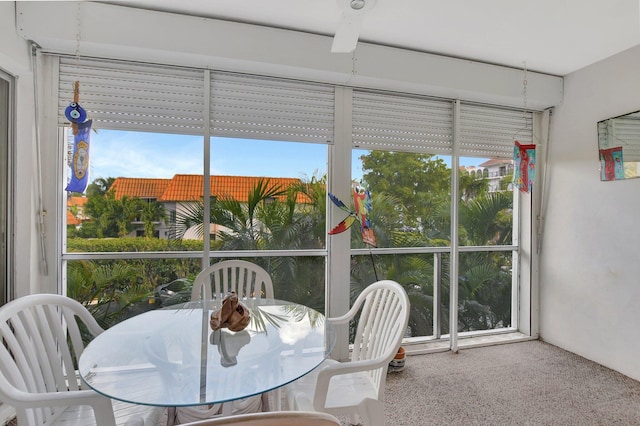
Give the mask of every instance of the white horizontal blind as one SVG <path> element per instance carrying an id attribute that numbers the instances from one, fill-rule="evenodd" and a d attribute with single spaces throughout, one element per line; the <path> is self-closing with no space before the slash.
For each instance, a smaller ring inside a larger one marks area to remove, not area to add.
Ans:
<path id="1" fill-rule="evenodd" d="M 453 101 L 428 99 L 427 98 L 354 90 L 353 95 L 352 135 L 354 147 L 365 149 L 394 150 L 420 152 L 427 152 L 435 154 L 451 154 L 453 137 Z"/>
<path id="2" fill-rule="evenodd" d="M 513 158 L 514 144 L 516 140 L 522 144 L 532 144 L 533 138 L 532 113 L 483 105 L 465 104 L 461 102 L 460 111 L 460 131 L 459 152 L 461 157 L 502 158 Z"/>
<path id="3" fill-rule="evenodd" d="M 59 57 L 59 125 L 69 125 L 63 111 L 73 99 L 73 82 L 80 81 L 80 103 L 94 122 L 94 128 L 189 134 L 204 134 L 204 71 L 196 69 L 98 59 Z M 332 143 L 334 131 L 335 91 L 334 86 L 278 78 L 221 72 L 211 72 L 211 135 L 216 136 L 303 142 Z M 353 93 L 352 130 L 353 146 L 365 149 L 398 150 L 448 155 L 452 153 L 453 130 L 453 101 L 356 89 Z M 510 109 L 481 105 L 462 103 L 460 121 L 460 155 L 487 158 L 508 158 L 513 156 L 513 142 L 532 143 L 532 114 Z"/>
<path id="4" fill-rule="evenodd" d="M 74 81 L 80 81 L 79 103 L 87 112 L 88 118 L 93 119 L 93 129 L 113 129 L 185 134 L 202 134 L 204 127 L 204 71 L 194 69 L 105 60 L 59 57 L 59 83 L 58 116 L 60 125 L 70 125 L 64 114 L 65 109 L 74 98 Z"/>
<path id="5" fill-rule="evenodd" d="M 211 134 L 215 136 L 300 142 L 333 143 L 334 134 L 335 88 L 331 86 L 283 79 L 219 72 L 211 74 Z"/>
<path id="6" fill-rule="evenodd" d="M 625 116 L 610 119 L 598 122 L 598 133 L 599 149 L 605 149 L 617 147 L 622 147 L 623 162 L 636 162 L 640 161 L 640 114 L 636 113 Z"/>

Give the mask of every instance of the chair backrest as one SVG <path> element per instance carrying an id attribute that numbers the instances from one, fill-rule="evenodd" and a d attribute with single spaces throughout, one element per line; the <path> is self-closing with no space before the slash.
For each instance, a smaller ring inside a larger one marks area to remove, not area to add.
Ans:
<path id="1" fill-rule="evenodd" d="M 65 296 L 53 294 L 36 294 L 19 298 L 0 307 L 0 399 L 15 408 L 19 424 L 46 424 L 49 420 L 58 416 L 66 407 L 27 408 L 34 405 L 34 394 L 38 393 L 74 391 L 87 388 L 75 373 L 78 359 L 84 348 L 83 337 L 89 338 L 99 334 L 103 331 L 87 309 L 78 302 Z M 77 320 L 83 324 L 81 329 Z"/>
<path id="2" fill-rule="evenodd" d="M 381 364 L 382 368 L 369 370 L 369 374 L 381 393 L 388 365 L 397 352 L 407 329 L 410 310 L 410 305 L 408 297 L 404 289 L 396 282 L 389 280 L 382 280 L 368 286 L 357 298 L 347 315 L 355 315 L 362 306 L 355 335 L 351 361 L 378 359 L 384 360 Z"/>
<path id="3" fill-rule="evenodd" d="M 239 298 L 246 298 L 250 297 L 261 298 L 272 298 L 274 297 L 272 280 L 267 271 L 255 264 L 250 262 L 239 260 L 226 260 L 211 265 L 200 272 L 194 281 L 191 299 L 196 300 L 218 298 L 222 298 L 228 291 L 235 291 Z"/>
<path id="4" fill-rule="evenodd" d="M 335 426 L 341 424 L 339 420 L 330 414 L 319 412 L 291 411 L 274 411 L 248 414 L 205 420 L 196 422 L 183 424 L 183 426 L 208 426 L 225 425 L 248 426 Z"/>

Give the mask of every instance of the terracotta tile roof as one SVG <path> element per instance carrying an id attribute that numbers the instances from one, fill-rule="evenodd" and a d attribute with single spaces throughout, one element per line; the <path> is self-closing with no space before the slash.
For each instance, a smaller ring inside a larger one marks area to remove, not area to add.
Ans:
<path id="1" fill-rule="evenodd" d="M 147 178 L 135 178 L 117 177 L 111 187 L 109 191 L 115 191 L 115 198 L 120 199 L 124 196 L 140 198 L 145 198 L 160 199 L 163 195 L 173 179 Z"/>
<path id="2" fill-rule="evenodd" d="M 67 205 L 68 207 L 73 206 L 84 207 L 84 206 L 88 200 L 88 198 L 87 197 L 79 196 L 72 196 L 67 198 Z"/>
<path id="3" fill-rule="evenodd" d="M 88 200 L 88 197 L 78 196 L 71 196 L 67 198 L 67 224 L 73 225 L 77 225 L 89 219 L 84 212 L 84 207 Z"/>
<path id="4" fill-rule="evenodd" d="M 201 200 L 202 198 L 204 182 L 202 175 L 174 175 L 162 196 L 157 201 L 192 201 Z"/>
<path id="5" fill-rule="evenodd" d="M 67 225 L 78 225 L 82 222 L 76 218 L 68 209 L 67 212 Z"/>
<path id="6" fill-rule="evenodd" d="M 218 198 L 233 198 L 241 202 L 247 202 L 249 191 L 254 188 L 257 182 L 262 179 L 266 180 L 269 185 L 279 185 L 282 189 L 301 182 L 299 179 L 293 178 L 260 177 L 238 176 L 226 176 L 214 175 L 210 177 L 211 195 Z M 186 201 L 196 201 L 202 199 L 203 193 L 204 180 L 202 175 L 184 175 L 180 174 L 174 176 L 170 183 L 162 196 L 158 198 L 158 201 L 175 201 L 179 202 Z M 299 195 L 298 203 L 308 202 L 305 196 Z"/>

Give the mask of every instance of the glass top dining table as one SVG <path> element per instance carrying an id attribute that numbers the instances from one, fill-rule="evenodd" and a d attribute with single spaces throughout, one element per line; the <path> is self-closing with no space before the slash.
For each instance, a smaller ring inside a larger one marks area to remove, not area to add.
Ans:
<path id="1" fill-rule="evenodd" d="M 278 388 L 303 376 L 315 368 L 329 355 L 335 343 L 335 331 L 325 323 L 324 315 L 303 305 L 279 300 L 258 298 L 241 300 L 249 308 L 251 320 L 243 331 L 232 332 L 225 328 L 213 332 L 209 325 L 210 314 L 220 306 L 217 300 L 190 302 L 144 313 L 117 324 L 100 334 L 87 345 L 79 360 L 79 372 L 86 384 L 96 391 L 111 398 L 139 404 L 163 406 L 185 406 L 220 403 L 259 394 Z"/>

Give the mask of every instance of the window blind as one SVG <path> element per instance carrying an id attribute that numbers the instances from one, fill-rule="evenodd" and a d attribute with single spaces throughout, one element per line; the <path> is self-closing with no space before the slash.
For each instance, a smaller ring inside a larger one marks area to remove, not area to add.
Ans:
<path id="1" fill-rule="evenodd" d="M 74 98 L 74 81 L 80 81 L 79 102 L 93 121 L 93 127 L 97 129 L 113 129 L 188 134 L 202 134 L 204 127 L 204 71 L 186 68 L 106 60 L 64 57 L 59 57 L 59 82 L 58 115 L 60 125 L 70 125 L 64 114 L 65 109 Z"/>
<path id="2" fill-rule="evenodd" d="M 204 70 L 101 59 L 63 57 L 59 58 L 59 82 L 58 115 L 60 125 L 69 125 L 63 111 L 73 99 L 74 81 L 80 81 L 80 103 L 94 121 L 94 128 L 189 134 L 204 134 L 204 101 L 210 102 L 210 123 L 213 136 L 332 144 L 334 135 L 335 86 L 301 81 L 227 72 L 211 72 L 210 98 L 205 101 Z M 352 103 L 352 138 L 354 147 L 365 149 L 399 150 L 447 155 L 452 153 L 454 113 L 453 101 L 416 96 L 354 89 Z M 532 113 L 497 107 L 462 102 L 460 110 L 460 155 L 487 158 L 512 158 L 514 141 L 532 143 Z"/>
<path id="3" fill-rule="evenodd" d="M 352 136 L 354 147 L 365 149 L 396 150 L 422 152 L 426 151 L 435 154 L 451 154 L 453 137 L 453 101 L 437 100 L 412 96 L 353 90 Z"/>
<path id="4" fill-rule="evenodd" d="M 302 142 L 333 143 L 334 134 L 335 90 L 333 86 L 284 79 L 220 72 L 213 72 L 211 76 L 211 133 L 215 136 Z"/>
<path id="5" fill-rule="evenodd" d="M 513 158 L 514 144 L 516 140 L 522 144 L 531 144 L 533 139 L 532 113 L 483 105 L 479 105 L 460 103 L 460 123 L 459 152 L 461 157 L 501 158 Z"/>

